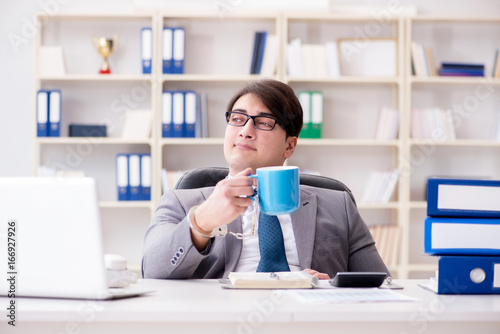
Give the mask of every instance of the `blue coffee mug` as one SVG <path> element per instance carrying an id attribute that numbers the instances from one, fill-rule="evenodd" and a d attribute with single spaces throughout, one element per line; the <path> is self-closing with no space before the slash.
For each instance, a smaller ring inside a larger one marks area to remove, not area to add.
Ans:
<path id="1" fill-rule="evenodd" d="M 257 167 L 256 174 L 249 176 L 258 180 L 257 191 L 259 202 L 260 210 L 269 215 L 273 215 L 290 214 L 298 209 L 300 200 L 299 181 L 299 171 L 297 166 L 275 166 L 258 168 Z"/>

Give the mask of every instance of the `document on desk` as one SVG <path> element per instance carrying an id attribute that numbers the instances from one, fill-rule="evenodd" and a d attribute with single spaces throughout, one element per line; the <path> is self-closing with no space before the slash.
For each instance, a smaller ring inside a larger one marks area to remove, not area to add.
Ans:
<path id="1" fill-rule="evenodd" d="M 396 292 L 395 291 L 375 288 L 338 288 L 334 289 L 300 290 L 288 291 L 284 293 L 300 302 L 308 304 L 346 303 L 380 302 L 409 302 L 418 301 L 419 299 L 410 297 Z"/>

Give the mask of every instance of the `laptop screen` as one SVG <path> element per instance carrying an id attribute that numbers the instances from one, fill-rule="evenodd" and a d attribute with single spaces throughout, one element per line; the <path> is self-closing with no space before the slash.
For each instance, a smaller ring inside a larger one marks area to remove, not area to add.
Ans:
<path id="1" fill-rule="evenodd" d="M 13 251 L 4 271 L 15 277 L 15 296 L 55 297 L 68 298 L 95 298 L 107 288 L 103 255 L 102 235 L 95 180 L 91 178 L 0 178 L 0 249 Z M 10 281 L 0 279 L 0 295 L 6 295 L 11 288 Z"/>

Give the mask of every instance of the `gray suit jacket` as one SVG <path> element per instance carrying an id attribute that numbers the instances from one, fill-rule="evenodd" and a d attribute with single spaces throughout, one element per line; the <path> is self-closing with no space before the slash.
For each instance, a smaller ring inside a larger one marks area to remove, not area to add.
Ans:
<path id="1" fill-rule="evenodd" d="M 356 207 L 347 193 L 343 192 L 301 185 L 300 206 L 298 210 L 291 214 L 291 218 L 301 269 L 310 268 L 334 277 L 338 271 L 378 271 L 389 272 L 378 253 L 371 235 L 366 225 L 360 216 Z M 187 213 L 191 207 L 202 203 L 210 195 L 214 187 L 196 189 L 167 191 L 161 199 L 157 210 L 145 237 L 142 268 L 144 278 L 227 278 L 228 274 L 235 269 L 242 249 L 242 242 L 231 235 L 224 237 L 214 237 L 203 252 L 199 252 L 192 243 L 189 224 L 186 218 Z M 228 224 L 228 230 L 235 232 L 242 232 L 241 216 L 234 221 Z"/>

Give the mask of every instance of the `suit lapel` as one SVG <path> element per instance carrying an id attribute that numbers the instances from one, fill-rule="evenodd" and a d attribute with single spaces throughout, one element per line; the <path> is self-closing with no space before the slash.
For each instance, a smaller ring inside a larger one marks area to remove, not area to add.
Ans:
<path id="1" fill-rule="evenodd" d="M 310 268 L 311 264 L 314 245 L 315 230 L 316 224 L 317 202 L 316 195 L 309 194 L 301 190 L 300 205 L 296 212 L 291 214 L 291 218 L 300 265 L 302 269 Z"/>

